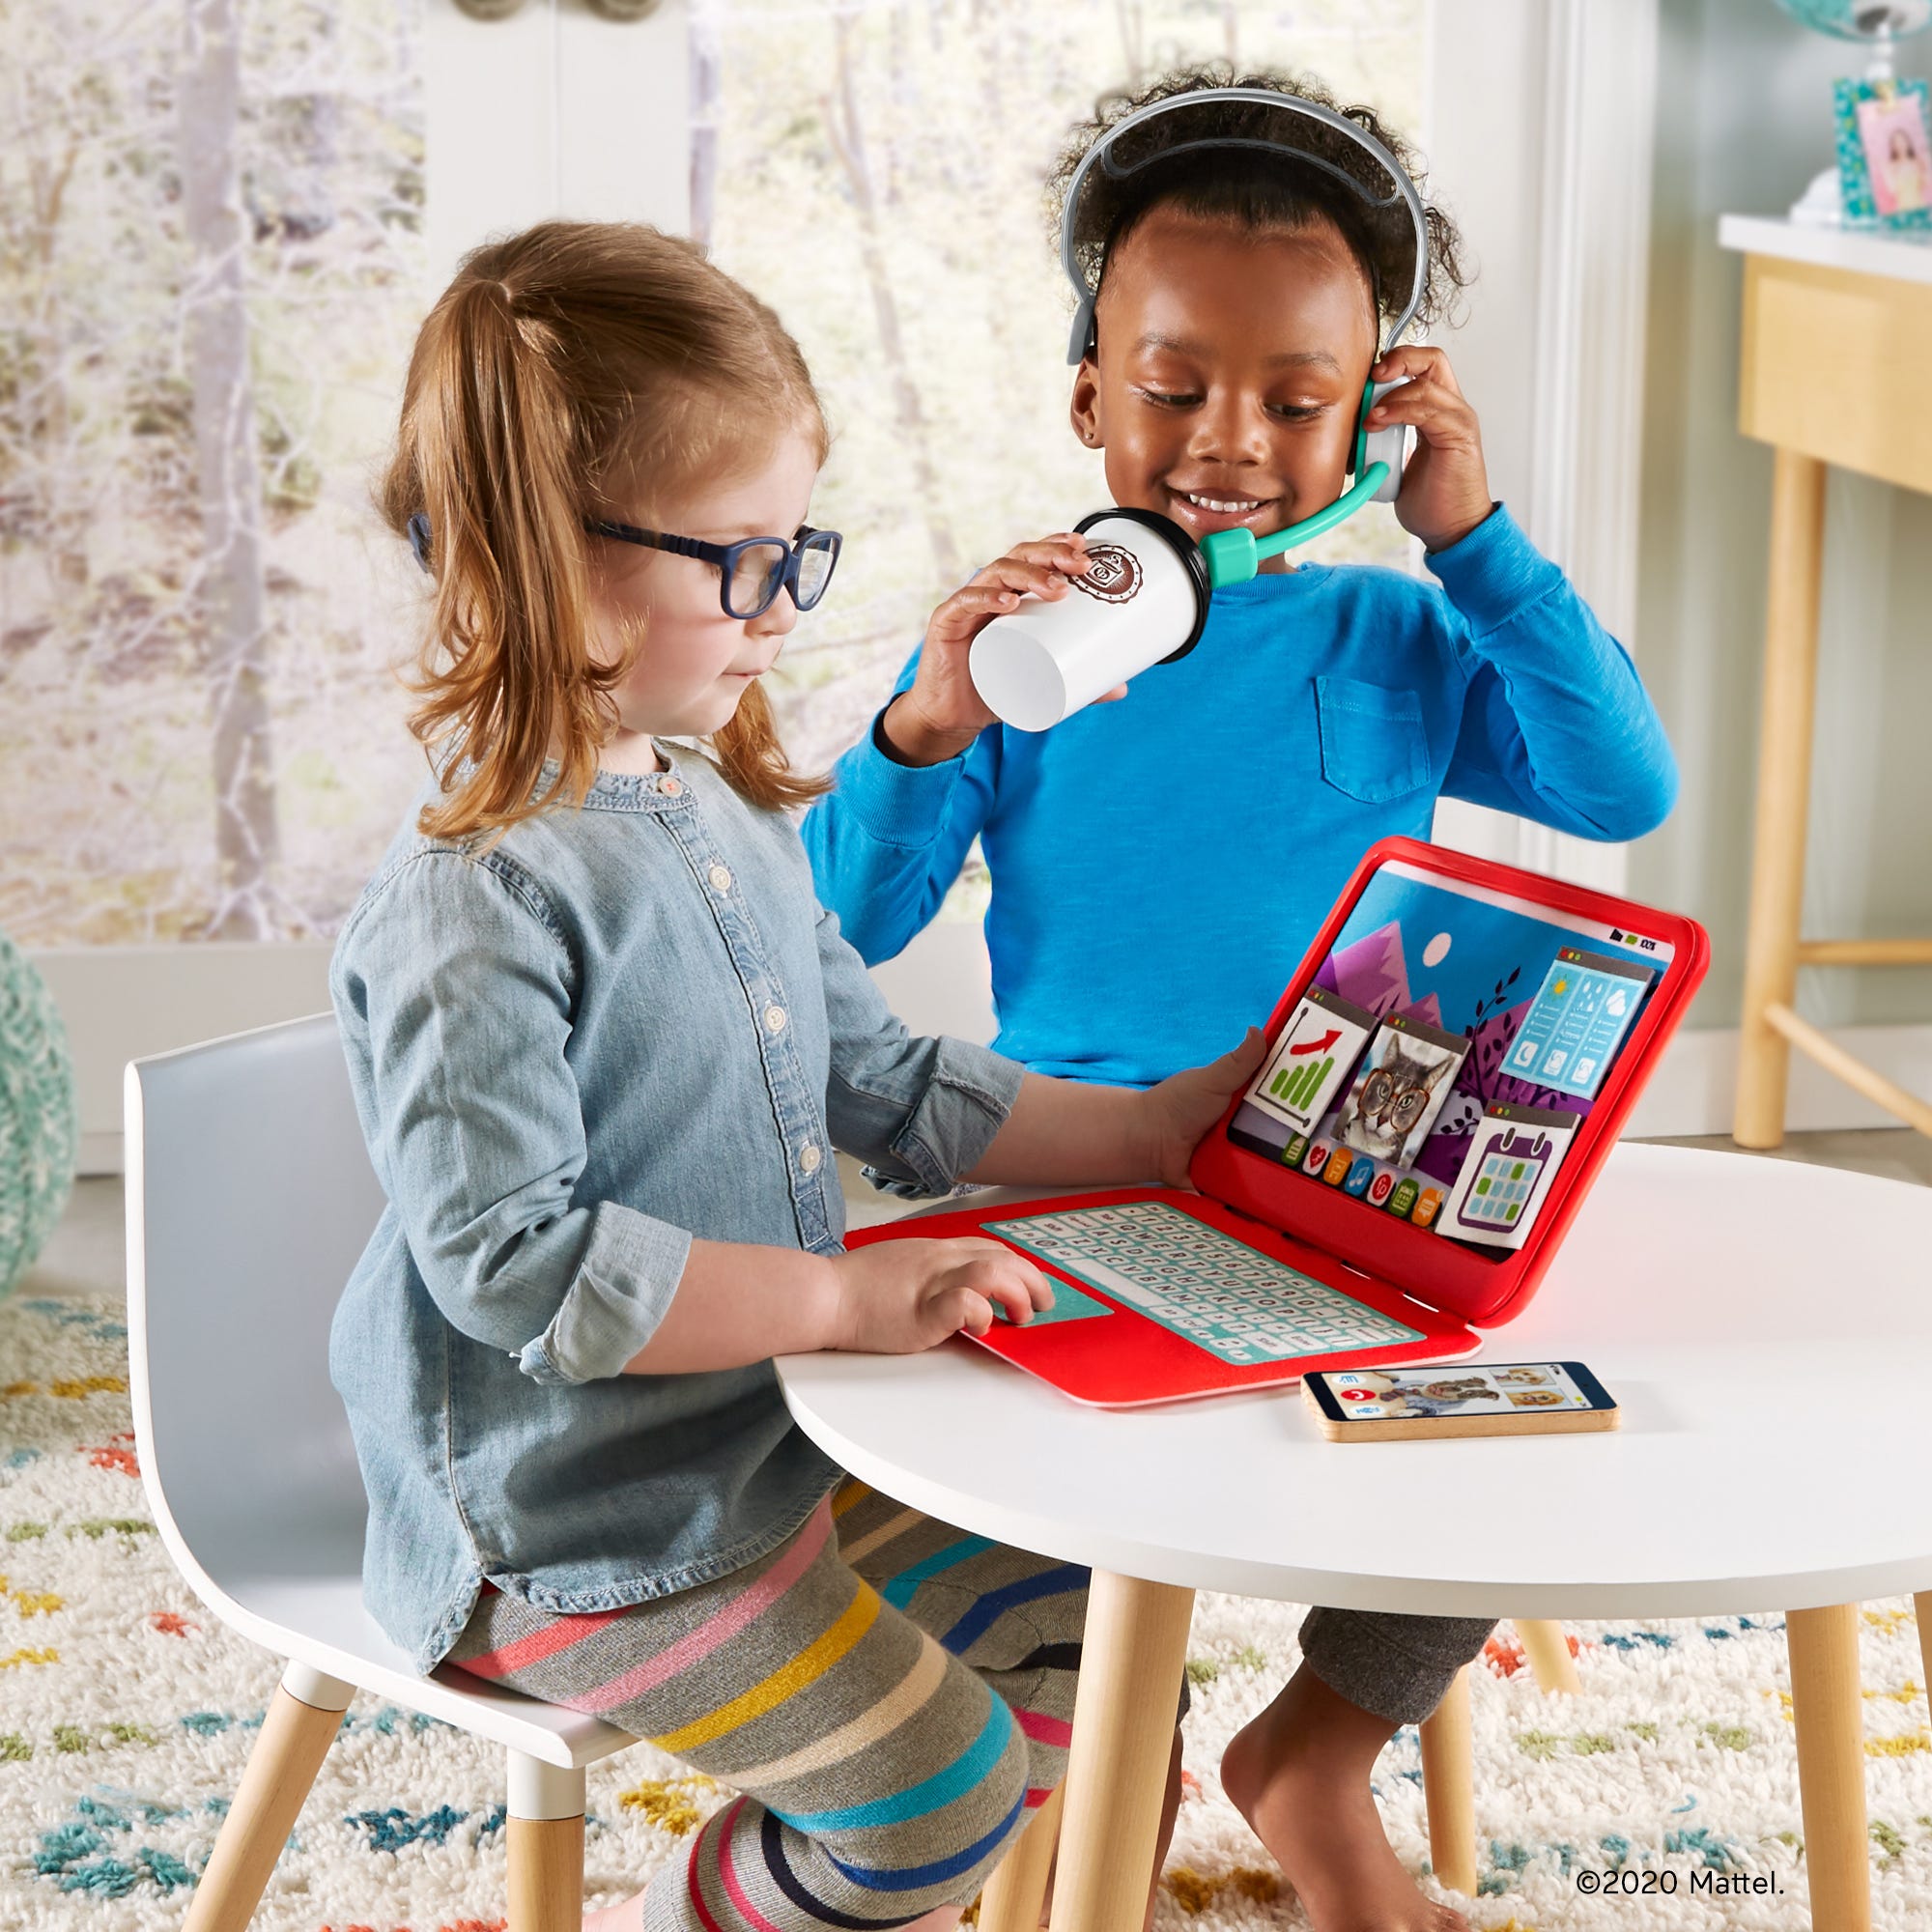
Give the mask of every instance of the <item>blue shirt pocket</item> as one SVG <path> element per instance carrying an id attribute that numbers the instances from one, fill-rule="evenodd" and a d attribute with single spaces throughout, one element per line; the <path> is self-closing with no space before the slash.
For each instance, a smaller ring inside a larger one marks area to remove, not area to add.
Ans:
<path id="1" fill-rule="evenodd" d="M 1315 682 L 1322 775 L 1327 783 L 1350 797 L 1370 805 L 1386 803 L 1420 790 L 1430 780 L 1430 753 L 1419 698 L 1413 690 L 1386 688 L 1353 679 L 1318 676 Z"/>

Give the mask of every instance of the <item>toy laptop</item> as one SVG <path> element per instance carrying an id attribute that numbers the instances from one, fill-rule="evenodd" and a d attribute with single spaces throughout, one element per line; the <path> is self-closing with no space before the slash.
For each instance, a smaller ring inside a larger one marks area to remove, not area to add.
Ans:
<path id="1" fill-rule="evenodd" d="M 1306 1371 L 1454 1359 L 1482 1346 L 1475 1327 L 1503 1324 L 1523 1308 L 1553 1258 L 1707 967 L 1708 939 L 1695 922 L 1408 838 L 1390 838 L 1368 852 L 1270 1018 L 1263 1068 L 1198 1147 L 1189 1170 L 1197 1194 L 1144 1185 L 936 1215 L 855 1233 L 851 1241 L 974 1235 L 996 1237 L 1032 1258 L 1054 1281 L 1055 1308 L 1025 1325 L 997 1321 L 981 1345 L 1086 1404 L 1127 1406 L 1295 1381 Z"/>

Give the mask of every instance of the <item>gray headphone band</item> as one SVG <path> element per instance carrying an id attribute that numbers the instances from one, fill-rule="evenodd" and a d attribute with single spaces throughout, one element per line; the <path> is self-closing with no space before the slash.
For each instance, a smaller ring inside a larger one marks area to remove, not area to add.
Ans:
<path id="1" fill-rule="evenodd" d="M 1096 291 L 1088 284 L 1075 252 L 1074 233 L 1081 192 L 1090 170 L 1100 162 L 1111 179 L 1123 180 L 1142 169 L 1179 154 L 1213 148 L 1252 149 L 1285 155 L 1335 177 L 1373 209 L 1388 209 L 1399 200 L 1406 207 L 1415 231 L 1414 266 L 1408 302 L 1381 345 L 1384 353 L 1400 340 L 1422 302 L 1428 265 L 1428 235 L 1425 209 L 1410 178 L 1385 146 L 1348 118 L 1317 102 L 1259 88 L 1220 88 L 1175 95 L 1138 109 L 1102 133 L 1081 160 L 1068 186 L 1062 214 L 1061 249 L 1063 266 L 1079 298 L 1066 357 L 1071 366 L 1082 361 L 1092 330 Z M 1208 101 L 1238 101 L 1294 112 L 1336 129 L 1375 158 L 1395 185 L 1394 194 L 1379 198 L 1335 163 L 1277 142 L 1246 136 L 1212 137 L 1179 143 L 1123 168 L 1116 165 L 1109 151 L 1120 135 L 1161 114 Z"/>

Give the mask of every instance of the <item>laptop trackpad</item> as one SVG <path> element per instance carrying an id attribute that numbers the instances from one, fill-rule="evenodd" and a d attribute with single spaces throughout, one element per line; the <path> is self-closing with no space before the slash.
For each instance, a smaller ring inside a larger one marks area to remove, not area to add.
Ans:
<path id="1" fill-rule="evenodd" d="M 1049 1277 L 1055 1299 L 1051 1310 L 1036 1310 L 1031 1322 L 1023 1325 L 1034 1327 L 1113 1314 L 1113 1309 L 1064 1281 Z M 996 1321 L 1012 1325 L 1003 1306 L 997 1302 L 993 1304 Z"/>

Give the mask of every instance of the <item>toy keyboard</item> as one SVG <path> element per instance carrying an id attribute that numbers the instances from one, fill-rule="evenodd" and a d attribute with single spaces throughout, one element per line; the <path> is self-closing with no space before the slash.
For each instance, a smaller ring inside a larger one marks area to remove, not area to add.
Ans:
<path id="1" fill-rule="evenodd" d="M 1160 1202 L 1133 1202 L 983 1222 L 986 1232 L 1052 1264 L 1227 1363 L 1240 1367 L 1420 1340 L 1423 1332 L 1390 1319 Z"/>

